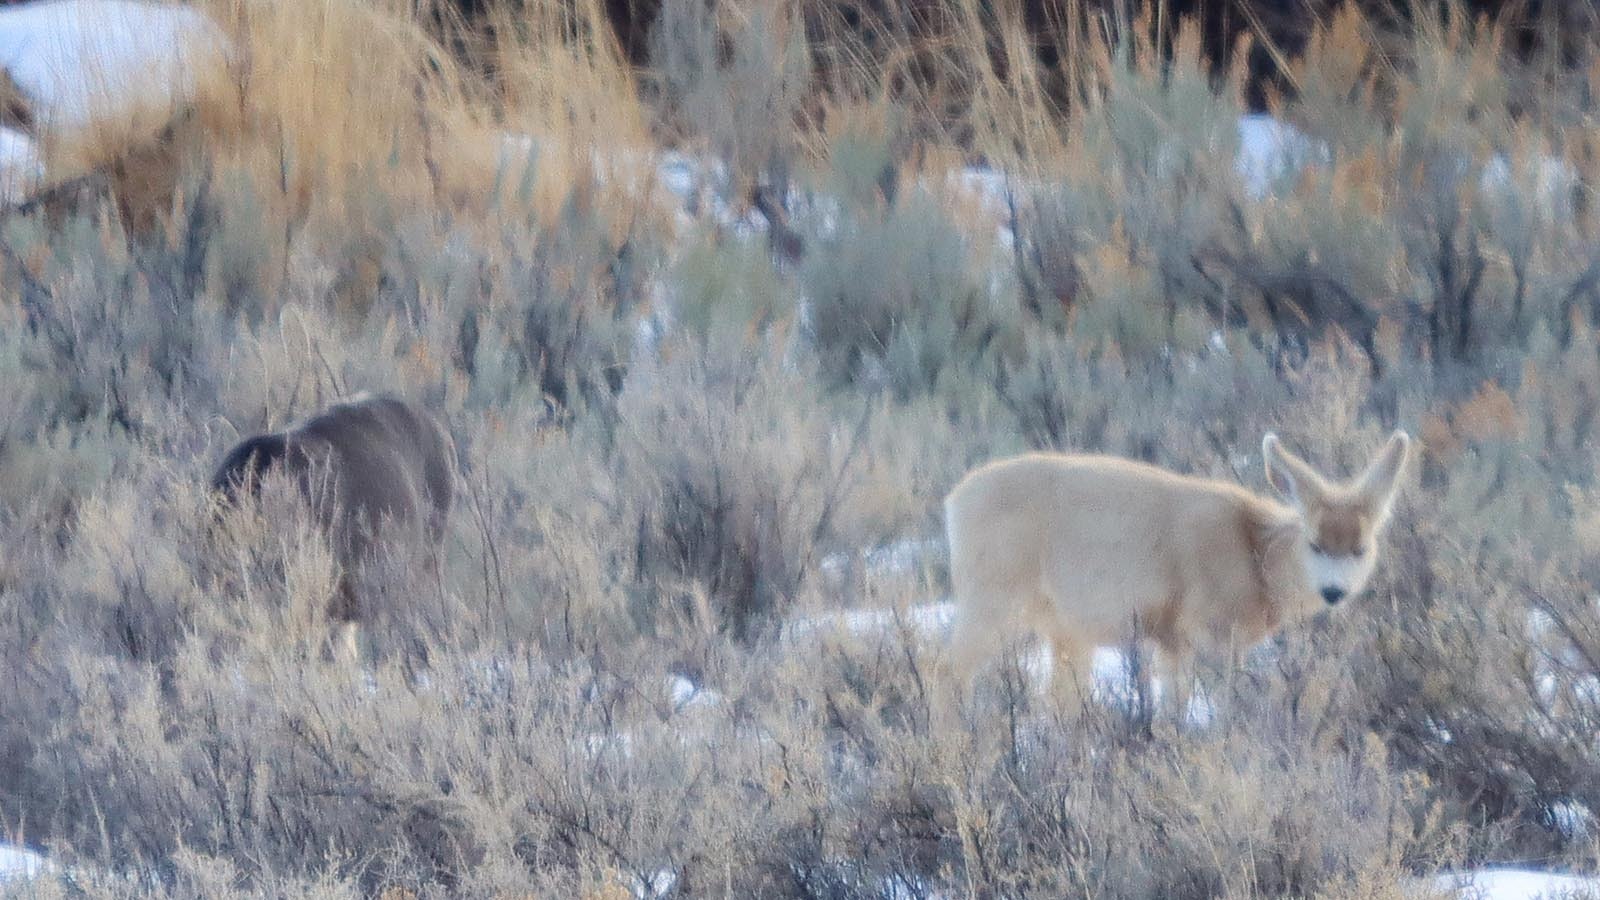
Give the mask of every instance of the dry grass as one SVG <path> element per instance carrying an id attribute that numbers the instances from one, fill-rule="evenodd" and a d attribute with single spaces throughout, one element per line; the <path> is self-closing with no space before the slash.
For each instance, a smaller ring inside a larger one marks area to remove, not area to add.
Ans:
<path id="1" fill-rule="evenodd" d="M 492 46 L 437 32 L 426 9 L 338 0 L 209 6 L 242 50 L 232 107 L 150 147 L 176 160 L 139 200 L 125 183 L 111 209 L 11 214 L 0 236 L 0 834 L 48 848 L 71 876 L 0 888 L 27 896 L 1389 897 L 1447 864 L 1506 860 L 1593 869 L 1595 824 L 1572 829 L 1574 809 L 1600 810 L 1596 579 L 1600 577 L 1596 235 L 1588 212 L 1593 126 L 1565 108 L 1510 110 L 1497 34 L 1425 26 L 1382 62 L 1358 51 L 1368 23 L 1351 13 L 1328 24 L 1294 74 L 1304 92 L 1281 110 L 1329 150 L 1255 194 L 1233 168 L 1240 75 L 1213 81 L 1186 27 L 1164 65 L 1145 26 L 1123 23 L 1118 45 L 1081 15 L 1068 16 L 1078 105 L 1061 117 L 1010 13 L 954 1 L 941 14 L 1005 37 L 998 47 L 884 26 L 889 45 L 803 29 L 817 11 L 722 3 L 713 17 L 682 6 L 675 71 L 628 72 L 590 3 L 498 7 Z M 1153 729 L 1138 704 L 1105 707 L 1072 726 L 1014 665 L 951 716 L 933 679 L 943 647 L 910 611 L 945 591 L 938 550 L 901 558 L 869 548 L 940 537 L 939 499 L 970 464 L 1031 446 L 1105 450 L 1262 487 L 1255 447 L 1270 427 L 1326 469 L 1349 469 L 1397 424 L 1422 437 L 1375 587 L 1345 614 L 1283 636 L 1215 684 L 1225 713 L 1205 728 Z M 376 573 L 372 666 L 358 671 L 318 653 L 334 563 L 302 510 L 283 491 L 222 519 L 198 486 L 238 434 L 282 424 L 343 394 L 376 387 L 408 394 L 446 418 L 460 452 L 461 488 L 438 579 L 397 564 Z M 664 138 L 709 156 L 698 208 L 679 211 L 651 156 Z M 778 188 L 793 238 L 778 254 L 739 220 L 752 182 Z M 1007 164 L 1009 193 L 994 205 L 962 188 L 947 167 L 976 155 Z M 904 613 L 879 629 L 793 626 L 847 604 Z M 1574 167 L 1575 192 L 1540 192 L 1541 154 L 1555 148 Z M 800 71 L 807 53 L 856 61 L 839 84 Z M 1478 174 L 1495 153 L 1509 160 L 1504 187 Z M 460 67 L 440 49 L 460 43 L 487 55 Z"/>

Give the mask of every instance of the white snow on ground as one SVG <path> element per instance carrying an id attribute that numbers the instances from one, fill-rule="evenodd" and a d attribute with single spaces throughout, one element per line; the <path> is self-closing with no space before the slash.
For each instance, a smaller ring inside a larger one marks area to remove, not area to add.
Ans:
<path id="1" fill-rule="evenodd" d="M 1440 874 L 1431 883 L 1431 889 L 1467 900 L 1558 900 L 1573 896 L 1600 895 L 1600 877 L 1587 877 L 1519 869 L 1492 869 Z M 50 868 L 48 861 L 38 853 L 0 843 L 0 885 L 38 877 Z M 661 869 L 645 879 L 635 876 L 628 879 L 632 895 L 639 897 L 656 897 L 665 895 L 676 882 L 676 875 L 671 869 Z"/>
<path id="2" fill-rule="evenodd" d="M 1279 178 L 1308 166 L 1328 166 L 1332 161 L 1327 144 L 1311 138 L 1295 127 L 1269 115 L 1253 114 L 1243 116 L 1238 120 L 1239 149 L 1236 168 L 1250 195 L 1258 199 L 1266 196 Z M 1533 197 L 1533 208 L 1546 220 L 1560 221 L 1571 214 L 1571 192 L 1580 182 L 1578 171 L 1568 162 L 1558 157 L 1543 155 L 1514 165 L 1505 155 L 1497 154 L 1484 164 L 1479 177 L 1480 190 L 1490 202 L 1526 202 L 1529 194 Z"/>
<path id="3" fill-rule="evenodd" d="M 877 547 L 865 548 L 856 554 L 842 552 L 830 554 L 821 561 L 822 570 L 829 573 L 845 571 L 858 560 L 868 574 L 889 575 L 913 572 L 930 556 L 936 556 L 944 552 L 944 541 L 942 537 L 934 538 L 910 538 Z"/>
<path id="4" fill-rule="evenodd" d="M 44 176 L 44 167 L 35 142 L 23 132 L 0 126 L 0 204 L 10 205 L 22 202 L 39 186 Z"/>
<path id="5" fill-rule="evenodd" d="M 1580 803 L 1572 801 L 1562 801 L 1552 805 L 1550 812 L 1553 823 L 1560 832 L 1571 838 L 1586 838 L 1595 833 L 1596 818 L 1592 810 Z"/>
<path id="6" fill-rule="evenodd" d="M 30 102 L 36 122 L 46 127 L 68 129 L 83 127 L 108 110 L 120 113 L 154 103 L 173 111 L 196 96 L 197 74 L 224 63 L 232 49 L 216 22 L 194 7 L 123 0 L 44 0 L 0 8 L 0 65 Z"/>
<path id="7" fill-rule="evenodd" d="M 650 874 L 647 878 L 636 875 L 628 877 L 629 885 L 633 896 L 646 900 L 653 898 L 668 896 L 676 884 L 678 879 L 677 873 L 670 869 L 662 869 Z"/>
<path id="8" fill-rule="evenodd" d="M 1326 165 L 1329 160 L 1328 148 L 1320 142 L 1315 142 L 1298 129 L 1269 115 L 1244 115 L 1238 121 L 1239 150 L 1235 167 L 1251 196 L 1259 199 L 1269 193 L 1276 180 L 1290 172 L 1312 163 Z"/>
<path id="9" fill-rule="evenodd" d="M 1502 155 L 1496 155 L 1484 167 L 1480 177 L 1480 189 L 1485 197 L 1493 203 L 1508 203 L 1527 204 L 1544 222 L 1569 222 L 1573 211 L 1573 192 L 1580 184 L 1579 174 L 1570 163 L 1557 157 L 1542 156 L 1515 166 Z M 1531 192 L 1533 200 L 1529 205 L 1528 196 Z"/>
<path id="10" fill-rule="evenodd" d="M 862 609 L 830 611 L 799 619 L 787 624 L 784 630 L 786 638 L 798 639 L 832 631 L 857 635 L 891 634 L 906 628 L 922 641 L 942 639 L 942 635 L 947 632 L 953 617 L 954 605 L 949 602 L 936 602 L 895 609 Z"/>
<path id="11" fill-rule="evenodd" d="M 673 676 L 667 681 L 666 690 L 674 712 L 682 712 L 690 709 L 715 707 L 723 702 L 723 696 L 718 692 L 698 685 L 690 679 L 682 676 Z"/>
<path id="12" fill-rule="evenodd" d="M 1438 890 L 1448 892 L 1465 900 L 1558 900 L 1571 896 L 1600 896 L 1600 877 L 1585 877 L 1518 869 L 1484 869 L 1458 873 L 1442 874 L 1435 879 L 1433 886 Z"/>
<path id="13" fill-rule="evenodd" d="M 29 879 L 37 876 L 47 869 L 48 863 L 42 855 L 29 850 L 0 842 L 0 886 L 9 881 Z"/>

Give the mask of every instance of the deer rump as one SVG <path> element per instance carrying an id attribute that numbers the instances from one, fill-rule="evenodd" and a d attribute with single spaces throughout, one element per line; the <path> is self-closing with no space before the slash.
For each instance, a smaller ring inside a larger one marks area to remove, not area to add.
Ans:
<path id="1" fill-rule="evenodd" d="M 291 477 L 326 533 L 342 571 L 339 593 L 329 612 L 334 620 L 350 622 L 362 619 L 352 577 L 382 544 L 402 543 L 431 553 L 442 538 L 453 497 L 450 440 L 441 426 L 428 414 L 393 396 L 364 396 L 335 405 L 283 431 L 250 436 L 231 449 L 213 475 L 212 486 L 230 505 L 244 495 L 257 496 L 263 475 L 278 470 Z"/>

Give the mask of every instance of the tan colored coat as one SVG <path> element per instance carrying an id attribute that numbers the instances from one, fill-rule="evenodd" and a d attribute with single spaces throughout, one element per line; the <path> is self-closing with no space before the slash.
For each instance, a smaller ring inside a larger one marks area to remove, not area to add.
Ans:
<path id="1" fill-rule="evenodd" d="M 1408 440 L 1399 433 L 1361 479 L 1344 486 L 1328 483 L 1268 436 L 1263 444 L 1270 476 L 1290 500 L 1288 504 L 1261 497 L 1231 483 L 1181 475 L 1150 465 L 1109 456 L 1036 453 L 989 463 L 970 472 L 948 495 L 945 506 L 952 584 L 957 607 L 951 664 L 968 683 L 978 667 L 1029 631 L 1050 641 L 1058 670 L 1071 672 L 1079 689 L 1087 689 L 1089 657 L 1095 647 L 1122 643 L 1137 631 L 1159 645 L 1166 668 L 1185 671 L 1196 651 L 1211 653 L 1252 646 L 1286 623 L 1299 620 L 1360 591 L 1376 562 L 1375 537 L 1386 519 Z"/>

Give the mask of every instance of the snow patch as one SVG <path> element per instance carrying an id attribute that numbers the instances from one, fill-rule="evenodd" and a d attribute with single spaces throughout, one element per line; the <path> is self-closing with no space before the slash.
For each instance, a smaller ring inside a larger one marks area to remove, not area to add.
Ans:
<path id="1" fill-rule="evenodd" d="M 31 105 L 34 119 L 44 128 L 73 130 L 90 125 L 102 115 L 123 116 L 139 108 L 169 115 L 198 96 L 201 74 L 225 66 L 233 49 L 216 23 L 200 10 L 188 6 L 121 0 L 45 0 L 0 8 L 0 65 Z"/>
<path id="2" fill-rule="evenodd" d="M 23 202 L 40 186 L 44 177 L 44 165 L 36 144 L 27 134 L 0 125 L 0 205 L 10 206 Z"/>
<path id="3" fill-rule="evenodd" d="M 632 895 L 643 900 L 668 896 L 672 891 L 678 880 L 678 874 L 673 870 L 664 868 L 645 876 L 636 875 L 629 878 Z"/>
<path id="4" fill-rule="evenodd" d="M 944 542 L 942 538 L 911 538 L 876 547 L 866 548 L 856 552 L 841 552 L 830 554 L 821 561 L 821 569 L 831 574 L 848 570 L 854 561 L 859 560 L 868 574 L 879 575 L 902 574 L 915 571 L 925 559 L 936 557 L 944 552 Z"/>
<path id="5" fill-rule="evenodd" d="M 0 843 L 0 885 L 10 882 L 26 880 L 37 877 L 47 870 L 50 865 L 45 857 L 33 851 L 13 845 Z"/>
<path id="6" fill-rule="evenodd" d="M 1448 873 L 1438 876 L 1433 883 L 1436 889 L 1467 900 L 1558 900 L 1565 897 L 1600 893 L 1600 878 L 1578 876 L 1518 869 L 1484 869 L 1460 873 Z"/>
<path id="7" fill-rule="evenodd" d="M 1545 155 L 1515 165 L 1503 155 L 1497 155 L 1485 164 L 1480 175 L 1480 189 L 1486 199 L 1498 204 L 1517 204 L 1534 212 L 1545 222 L 1565 222 L 1571 220 L 1573 191 L 1581 184 L 1578 172 L 1570 163 L 1557 157 Z"/>
<path id="8" fill-rule="evenodd" d="M 1269 115 L 1254 114 L 1242 116 L 1237 123 L 1239 146 L 1236 169 L 1251 196 L 1258 199 L 1270 193 L 1275 183 L 1285 175 L 1311 164 L 1328 165 L 1330 157 L 1327 146 L 1310 138 L 1298 129 Z"/>
<path id="9" fill-rule="evenodd" d="M 937 638 L 946 633 L 953 618 L 954 604 L 944 601 L 892 609 L 877 608 L 831 611 L 791 621 L 784 629 L 786 637 L 797 638 L 830 631 L 865 636 L 893 633 L 905 627 L 922 640 Z"/>
<path id="10" fill-rule="evenodd" d="M 1553 803 L 1549 811 L 1552 823 L 1558 831 L 1570 839 L 1583 840 L 1595 833 L 1596 817 L 1590 808 L 1579 802 L 1569 800 Z"/>
<path id="11" fill-rule="evenodd" d="M 682 676 L 672 676 L 667 680 L 666 689 L 668 698 L 675 713 L 698 708 L 710 708 L 720 705 L 723 700 L 722 695 L 717 691 L 701 687 L 692 680 Z"/>

